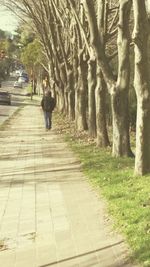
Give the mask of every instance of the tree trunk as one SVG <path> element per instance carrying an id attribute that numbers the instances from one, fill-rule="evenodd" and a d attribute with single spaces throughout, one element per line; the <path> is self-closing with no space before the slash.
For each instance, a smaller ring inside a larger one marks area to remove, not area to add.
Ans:
<path id="1" fill-rule="evenodd" d="M 76 116 L 76 124 L 77 130 L 86 130 L 88 129 L 87 122 L 86 114 L 87 106 L 87 77 L 86 79 L 87 74 L 87 70 L 86 68 L 87 64 L 83 59 L 83 51 L 81 51 L 79 55 L 79 59 L 78 74 L 79 79 L 78 84 L 78 88 L 76 92 L 76 100 L 78 103 L 76 104 L 76 108 L 77 108 L 75 116 Z"/>
<path id="2" fill-rule="evenodd" d="M 133 155 L 130 148 L 129 129 L 129 124 L 128 105 L 128 96 L 126 92 L 126 90 L 119 90 L 122 88 L 118 88 L 115 93 L 111 97 L 113 120 L 113 151 L 112 149 L 113 156 L 117 157 L 120 156 L 133 156 Z"/>
<path id="3" fill-rule="evenodd" d="M 106 147 L 110 145 L 107 129 L 106 122 L 106 108 L 105 99 L 106 87 L 105 82 L 104 82 L 102 73 L 99 66 L 97 66 L 97 83 L 95 95 L 96 95 L 96 116 L 97 134 L 97 146 L 100 147 Z"/>
<path id="4" fill-rule="evenodd" d="M 69 108 L 68 105 L 68 92 L 65 87 L 64 96 L 64 113 L 67 117 Z"/>
<path id="5" fill-rule="evenodd" d="M 120 0 L 119 14 L 118 33 L 118 42 L 117 40 L 118 48 L 118 77 L 116 87 L 111 96 L 112 104 L 113 126 L 113 156 L 133 156 L 130 148 L 129 125 L 128 97 L 129 85 L 130 73 L 129 50 L 129 39 L 130 37 L 128 24 L 130 15 L 131 4 L 131 0 L 123 0 L 125 1 Z"/>
<path id="6" fill-rule="evenodd" d="M 107 129 L 106 122 L 106 101 L 105 97 L 106 93 L 106 84 L 104 81 L 104 79 L 99 65 L 97 63 L 97 76 L 96 95 L 96 114 L 97 134 L 97 146 L 100 147 L 106 147 L 110 145 Z M 99 0 L 97 3 L 97 11 L 98 9 L 97 20 L 98 30 L 100 37 L 104 50 L 105 52 L 105 43 L 104 38 L 107 31 L 106 28 L 107 23 L 106 12 L 106 0 Z"/>
<path id="7" fill-rule="evenodd" d="M 68 105 L 69 105 L 68 109 L 69 119 L 72 121 L 74 121 L 75 117 L 75 91 L 74 90 L 70 90 L 68 94 Z"/>
<path id="8" fill-rule="evenodd" d="M 56 59 L 55 66 L 55 77 L 56 89 L 58 93 L 57 96 L 57 104 L 58 104 L 57 106 L 59 111 L 63 113 L 65 109 L 64 91 L 64 84 L 65 78 L 61 77 L 64 75 L 62 75 L 63 71 L 62 73 L 62 67 L 60 67 L 59 69 L 58 64 Z"/>
<path id="9" fill-rule="evenodd" d="M 96 61 L 94 60 L 89 60 L 88 65 L 88 132 L 90 137 L 96 137 L 96 109 L 95 96 L 96 78 Z"/>
<path id="10" fill-rule="evenodd" d="M 75 98 L 75 124 L 76 129 L 77 129 L 78 121 L 78 109 L 79 111 L 78 104 L 78 89 L 79 91 L 78 82 L 79 78 L 78 67 L 78 51 L 77 46 L 74 46 L 73 49 L 73 73 L 74 77 L 73 78 L 74 82 Z"/>
<path id="11" fill-rule="evenodd" d="M 137 106 L 136 139 L 136 148 L 135 169 L 135 175 L 143 175 L 150 172 L 150 83 L 148 75 L 148 68 L 149 70 L 148 61 L 148 23 L 145 5 L 145 2 L 140 0 L 133 0 L 134 14 L 134 20 L 135 22 L 133 40 L 134 40 L 135 60 L 135 71 L 134 84 L 136 92 L 137 98 Z"/>
<path id="12" fill-rule="evenodd" d="M 64 111 L 65 103 L 64 96 L 64 92 L 62 90 L 58 89 L 57 100 L 57 105 L 59 112 L 63 113 Z"/>
<path id="13" fill-rule="evenodd" d="M 75 90 L 74 86 L 73 71 L 71 68 L 67 73 L 67 79 L 68 95 L 68 111 L 69 119 L 73 121 L 75 118 Z"/>

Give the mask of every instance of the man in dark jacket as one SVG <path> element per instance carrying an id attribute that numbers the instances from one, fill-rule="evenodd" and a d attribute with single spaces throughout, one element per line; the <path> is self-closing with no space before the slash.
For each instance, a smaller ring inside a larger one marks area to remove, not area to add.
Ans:
<path id="1" fill-rule="evenodd" d="M 52 111 L 54 110 L 55 106 L 55 101 L 53 97 L 51 96 L 51 92 L 47 90 L 47 91 L 44 92 L 44 95 L 41 102 L 41 105 L 44 113 L 45 123 L 46 130 L 47 130 L 51 129 L 52 123 Z"/>

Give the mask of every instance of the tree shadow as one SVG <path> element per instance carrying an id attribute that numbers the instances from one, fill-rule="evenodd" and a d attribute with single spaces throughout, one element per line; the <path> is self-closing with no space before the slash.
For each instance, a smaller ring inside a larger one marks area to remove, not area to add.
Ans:
<path id="1" fill-rule="evenodd" d="M 0 116 L 5 117 L 9 117 L 9 115 L 7 114 L 2 114 L 1 112 Z"/>
<path id="2" fill-rule="evenodd" d="M 70 257 L 66 258 L 56 261 L 43 265 L 39 266 L 40 267 L 47 267 L 54 266 L 58 264 L 65 263 L 65 262 L 68 263 L 68 262 L 72 260 L 79 259 L 83 258 L 84 262 L 83 261 L 83 266 L 89 267 L 92 266 L 96 266 L 93 264 L 97 264 L 97 262 L 95 262 L 96 257 L 93 254 L 101 252 L 105 250 L 108 250 L 114 247 L 116 247 L 123 243 L 123 241 L 119 241 L 119 242 L 113 244 L 97 249 L 84 253 L 80 254 Z M 121 263 L 119 259 L 117 263 L 115 263 L 109 262 L 111 263 L 104 266 L 106 267 L 129 267 L 129 264 L 131 264 L 131 262 L 129 258 L 126 258 L 126 259 L 123 257 L 122 256 L 120 252 L 120 257 L 123 258 L 123 262 Z M 89 257 L 87 260 L 85 257 L 90 255 L 94 257 L 90 259 L 90 263 L 89 261 Z M 71 263 L 72 262 L 70 262 L 70 266 L 72 266 Z M 109 255 L 109 251 L 108 254 L 104 254 L 107 255 Z M 80 262 L 81 266 L 82 266 L 82 261 L 81 264 Z M 121 253 L 124 254 L 124 252 Z"/>

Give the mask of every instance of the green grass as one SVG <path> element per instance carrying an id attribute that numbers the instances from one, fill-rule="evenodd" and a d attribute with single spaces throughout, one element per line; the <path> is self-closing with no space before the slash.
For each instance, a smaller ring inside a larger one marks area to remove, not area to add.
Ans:
<path id="1" fill-rule="evenodd" d="M 115 220 L 116 225 L 126 237 L 134 253 L 133 258 L 144 264 L 144 266 L 150 267 L 150 185 L 150 176 L 138 177 L 133 176 L 134 160 L 127 158 L 113 158 L 110 151 L 96 148 L 95 146 L 90 144 L 86 145 L 80 142 L 74 141 L 67 138 L 73 149 L 78 155 L 83 165 L 83 170 L 92 183 L 99 189 L 101 194 L 107 199 L 108 203 L 109 212 Z"/>
<path id="2" fill-rule="evenodd" d="M 98 149 L 95 145 L 81 138 L 76 138 L 71 131 L 69 134 L 68 125 L 67 123 L 65 139 L 81 160 L 83 170 L 86 175 L 99 192 L 107 200 L 109 213 L 113 218 L 115 226 L 125 237 L 133 252 L 132 257 L 133 259 L 138 261 L 145 267 L 150 267 L 150 176 L 138 177 L 133 175 L 134 167 L 134 159 L 128 158 L 112 158 L 110 149 L 105 150 L 103 149 Z M 65 128 L 63 122 L 63 129 Z"/>

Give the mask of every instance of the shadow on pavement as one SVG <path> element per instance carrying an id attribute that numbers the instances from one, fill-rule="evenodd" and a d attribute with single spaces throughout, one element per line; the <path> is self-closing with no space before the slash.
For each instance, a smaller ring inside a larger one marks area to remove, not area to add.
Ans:
<path id="1" fill-rule="evenodd" d="M 10 105 L 14 107 L 15 105 L 16 107 L 20 106 L 24 107 L 25 106 L 40 106 L 39 103 L 36 103 L 32 101 L 31 103 L 19 102 L 21 101 L 14 100 L 12 104 Z"/>
<path id="2" fill-rule="evenodd" d="M 10 175 L 14 177 L 19 176 L 23 173 L 24 175 L 25 176 L 34 174 L 35 176 L 41 174 L 51 173 L 62 172 L 74 171 L 79 170 L 79 166 L 75 166 L 75 167 L 57 168 L 44 170 L 34 171 L 35 170 L 28 172 L 30 171 L 25 172 L 23 167 L 22 170 L 18 171 L 18 174 L 17 172 L 13 172 L 13 170 L 9 173 L 3 174 L 2 176 L 3 178 L 7 177 L 11 176 Z M 43 179 L 42 180 L 43 182 Z M 29 180 L 28 181 L 29 183 Z M 15 184 L 15 181 L 14 182 Z"/>
<path id="3" fill-rule="evenodd" d="M 24 96 L 22 97 L 27 96 L 28 96 L 27 93 L 14 93 L 14 92 L 10 94 L 13 96 Z"/>
<path id="4" fill-rule="evenodd" d="M 101 251 L 106 250 L 115 246 L 117 246 L 124 242 L 125 241 L 121 241 L 119 242 L 118 242 L 108 246 L 106 246 L 102 248 L 91 251 L 90 251 L 86 253 L 81 254 L 67 258 L 53 262 L 49 263 L 49 264 L 38 266 L 41 267 L 47 267 L 56 265 L 64 262 L 68 262 L 68 261 L 83 257 L 88 255 L 92 255 L 93 253 L 97 253 Z M 125 267 L 129 262 L 129 260 L 125 260 L 124 264 L 120 266 L 120 263 L 113 264 L 113 265 L 110 263 L 111 264 L 106 266 L 109 267 Z M 90 266 L 94 266 L 95 262 L 91 262 L 83 266 L 89 267 Z M 95 256 L 93 259 L 93 261 L 95 260 Z M 90 261 L 92 260 L 91 258 Z M 89 260 L 87 261 L 89 262 Z"/>
<path id="5" fill-rule="evenodd" d="M 0 114 L 0 116 L 7 117 L 9 117 L 9 114 Z"/>

